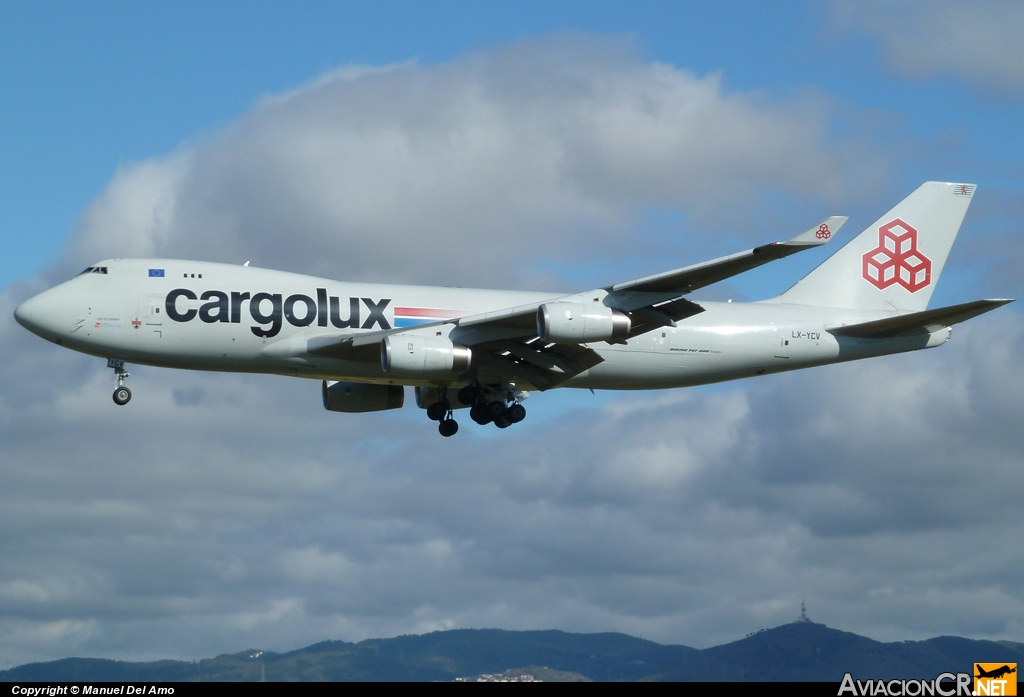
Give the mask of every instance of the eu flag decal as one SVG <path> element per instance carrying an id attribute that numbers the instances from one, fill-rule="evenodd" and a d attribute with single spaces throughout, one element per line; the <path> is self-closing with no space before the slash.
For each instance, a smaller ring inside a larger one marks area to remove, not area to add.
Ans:
<path id="1" fill-rule="evenodd" d="M 164 269 L 152 269 L 152 267 L 149 271 L 149 277 L 164 277 L 165 273 Z"/>

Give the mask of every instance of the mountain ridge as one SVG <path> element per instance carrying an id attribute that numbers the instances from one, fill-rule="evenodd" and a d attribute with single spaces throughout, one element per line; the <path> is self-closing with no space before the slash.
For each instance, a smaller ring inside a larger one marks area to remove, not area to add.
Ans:
<path id="1" fill-rule="evenodd" d="M 1024 643 L 978 640 L 945 636 L 921 641 L 881 642 L 812 622 L 797 622 L 757 632 L 737 641 L 705 649 L 663 644 L 615 632 L 580 634 L 551 630 L 460 629 L 353 642 L 329 640 L 284 653 L 250 650 L 194 661 L 127 662 L 108 659 L 70 658 L 22 665 L 0 672 L 0 681 L 256 681 L 451 680 L 500 673 L 523 666 L 539 666 L 600 681 L 840 681 L 846 671 L 861 679 L 932 678 L 942 672 L 972 672 L 974 662 L 1024 662 Z"/>

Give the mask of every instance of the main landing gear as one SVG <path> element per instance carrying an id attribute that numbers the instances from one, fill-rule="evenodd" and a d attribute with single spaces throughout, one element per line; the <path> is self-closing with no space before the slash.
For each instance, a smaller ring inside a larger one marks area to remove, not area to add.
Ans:
<path id="1" fill-rule="evenodd" d="M 492 392 L 488 395 L 480 385 L 472 383 L 461 388 L 457 394 L 460 404 L 471 404 L 470 417 L 476 423 L 482 425 L 493 423 L 496 427 L 503 429 L 526 418 L 526 410 L 520 401 L 526 394 L 514 390 L 512 386 L 501 391 L 502 396 L 497 396 Z M 445 398 L 428 406 L 426 415 L 431 419 L 439 422 L 438 432 L 445 437 L 449 437 L 457 433 L 459 426 L 452 416 L 452 407 Z"/>
<path id="2" fill-rule="evenodd" d="M 117 405 L 122 406 L 128 403 L 131 398 L 131 391 L 124 385 L 125 381 L 130 375 L 124 368 L 124 361 L 120 359 L 108 358 L 108 367 L 114 369 L 116 378 L 116 386 L 113 395 L 113 400 Z"/>
<path id="3" fill-rule="evenodd" d="M 516 390 L 513 384 L 504 385 L 495 399 L 493 394 L 490 400 L 486 399 L 483 390 L 477 385 L 472 384 L 462 388 L 459 393 L 459 399 L 465 403 L 473 403 L 470 412 L 470 418 L 478 424 L 485 425 L 492 423 L 498 428 L 503 429 L 513 424 L 521 422 L 526 416 L 526 409 L 521 403 L 521 399 L 525 398 L 525 393 Z"/>
<path id="4" fill-rule="evenodd" d="M 438 428 L 440 434 L 444 437 L 450 437 L 456 433 L 457 433 L 459 427 L 457 422 L 450 416 L 447 418 L 441 421 Z"/>
<path id="5" fill-rule="evenodd" d="M 445 398 L 428 406 L 427 410 L 427 416 L 432 420 L 439 422 L 438 432 L 444 437 L 450 437 L 456 433 L 459 427 L 457 422 L 452 417 L 452 410 L 450 404 Z"/>
<path id="6" fill-rule="evenodd" d="M 470 408 L 470 418 L 478 424 L 483 425 L 492 423 L 497 427 L 503 429 L 515 423 L 521 422 L 526 416 L 526 408 L 516 400 L 507 404 L 501 399 L 488 402 L 479 402 Z"/>

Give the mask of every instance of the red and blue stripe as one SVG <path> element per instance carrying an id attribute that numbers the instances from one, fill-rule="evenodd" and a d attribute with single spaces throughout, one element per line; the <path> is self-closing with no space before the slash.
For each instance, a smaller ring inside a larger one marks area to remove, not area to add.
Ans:
<path id="1" fill-rule="evenodd" d="M 470 314 L 465 311 L 428 308 L 404 307 L 395 306 L 394 311 L 394 326 L 401 328 L 418 326 L 432 322 L 460 317 Z"/>

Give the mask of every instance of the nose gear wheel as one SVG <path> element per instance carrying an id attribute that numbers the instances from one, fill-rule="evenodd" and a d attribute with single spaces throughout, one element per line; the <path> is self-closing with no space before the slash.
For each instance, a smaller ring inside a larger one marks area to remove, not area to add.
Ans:
<path id="1" fill-rule="evenodd" d="M 116 386 L 112 396 L 115 403 L 120 406 L 126 405 L 131 400 L 131 391 L 125 385 L 125 381 L 130 375 L 124 368 L 124 361 L 120 359 L 108 358 L 108 367 L 112 368 L 115 372 L 116 382 Z"/>
<path id="2" fill-rule="evenodd" d="M 131 398 L 131 391 L 125 386 L 116 387 L 113 393 L 113 400 L 117 405 L 122 406 L 128 403 Z"/>

